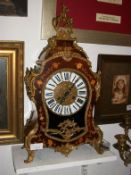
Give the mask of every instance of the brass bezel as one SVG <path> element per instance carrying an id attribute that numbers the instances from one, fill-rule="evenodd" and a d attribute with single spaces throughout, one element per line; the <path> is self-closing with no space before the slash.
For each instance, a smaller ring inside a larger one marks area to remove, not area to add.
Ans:
<path id="1" fill-rule="evenodd" d="M 44 85 L 42 94 L 43 102 L 47 101 L 46 100 L 44 97 L 44 95 L 45 87 L 48 81 L 50 80 L 52 76 L 56 74 L 58 72 L 67 71 L 74 72 L 81 76 L 81 77 L 84 81 L 88 90 L 89 90 L 90 93 L 91 91 L 91 89 L 90 85 L 88 81 L 87 77 L 85 77 L 85 75 L 81 73 L 82 72 L 75 70 L 77 69 L 65 68 L 64 69 L 62 68 L 54 72 L 52 73 L 54 74 L 49 75 L 49 76 L 46 82 L 45 81 L 45 86 Z M 89 96 L 87 95 L 89 99 L 89 102 L 87 103 L 90 103 L 91 97 L 91 92 L 90 95 Z M 48 107 L 46 104 L 47 103 L 43 104 L 46 105 Z M 58 115 L 63 116 L 61 114 Z"/>

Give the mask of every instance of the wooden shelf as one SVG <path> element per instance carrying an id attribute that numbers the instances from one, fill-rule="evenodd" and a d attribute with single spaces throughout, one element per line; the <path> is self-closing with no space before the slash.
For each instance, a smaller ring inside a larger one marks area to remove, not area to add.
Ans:
<path id="1" fill-rule="evenodd" d="M 73 167 L 78 166 L 94 164 L 112 161 L 114 161 L 117 159 L 115 154 L 110 151 L 106 151 L 102 154 L 98 154 L 94 149 L 94 148 L 89 145 L 84 144 L 84 145 L 79 146 L 79 148 L 74 150 L 70 153 L 68 157 L 66 157 L 62 154 L 58 152 L 55 152 L 53 149 L 45 148 L 44 149 L 35 151 L 35 157 L 33 161 L 33 162 L 27 164 L 23 162 L 27 157 L 27 153 L 25 149 L 21 149 L 21 146 L 13 146 L 12 149 L 12 155 L 13 163 L 16 174 L 20 174 L 33 173 L 48 170 L 53 170 L 63 168 Z"/>

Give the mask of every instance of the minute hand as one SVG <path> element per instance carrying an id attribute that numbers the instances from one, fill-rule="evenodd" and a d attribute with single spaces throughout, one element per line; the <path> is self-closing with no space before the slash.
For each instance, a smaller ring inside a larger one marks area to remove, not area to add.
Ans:
<path id="1" fill-rule="evenodd" d="M 68 95 L 69 97 L 69 95 L 75 84 L 76 83 L 72 84 L 70 88 L 66 91 L 65 91 L 63 96 L 60 101 L 60 104 L 62 104 L 65 100 Z"/>

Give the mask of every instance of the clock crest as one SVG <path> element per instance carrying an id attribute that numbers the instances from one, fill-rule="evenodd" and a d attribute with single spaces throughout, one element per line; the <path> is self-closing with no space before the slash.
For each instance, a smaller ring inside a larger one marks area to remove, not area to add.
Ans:
<path id="1" fill-rule="evenodd" d="M 31 148 L 31 144 L 38 143 L 43 143 L 43 148 L 46 147 L 54 148 L 55 150 L 67 155 L 74 149 L 80 145 L 85 143 L 90 144 L 95 148 L 98 153 L 102 153 L 102 132 L 99 127 L 95 125 L 93 115 L 93 108 L 95 103 L 99 96 L 100 84 L 100 74 L 94 73 L 91 69 L 91 64 L 88 57 L 81 47 L 77 45 L 75 37 L 73 37 L 72 24 L 72 19 L 66 15 L 68 10 L 64 5 L 61 15 L 53 19 L 52 23 L 56 31 L 56 36 L 54 36 L 48 40 L 48 45 L 42 50 L 34 68 L 28 69 L 26 70 L 25 81 L 28 96 L 34 103 L 36 107 L 36 115 L 32 112 L 31 118 L 28 121 L 25 127 L 25 139 L 24 146 L 28 153 L 28 159 L 24 162 L 31 162 L 34 157 L 34 152 Z"/>

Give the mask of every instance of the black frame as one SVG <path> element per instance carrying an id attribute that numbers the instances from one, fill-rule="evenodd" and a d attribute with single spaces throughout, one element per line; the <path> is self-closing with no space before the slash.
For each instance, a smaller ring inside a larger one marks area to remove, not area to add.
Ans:
<path id="1" fill-rule="evenodd" d="M 126 115 L 127 115 L 131 116 L 131 55 L 110 55 L 100 54 L 98 56 L 97 71 L 100 71 L 101 73 L 101 85 L 100 96 L 96 104 L 94 116 L 95 116 L 95 121 L 99 124 L 117 123 L 121 122 Z M 114 90 L 113 89 L 113 85 L 116 79 L 117 76 L 117 79 L 122 78 L 126 81 L 126 87 L 127 91 L 126 96 L 126 100 L 122 102 L 119 101 L 119 103 L 115 102 L 113 102 L 113 94 Z"/>

